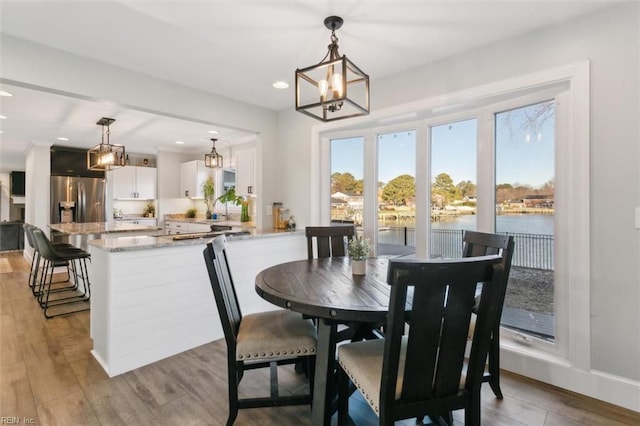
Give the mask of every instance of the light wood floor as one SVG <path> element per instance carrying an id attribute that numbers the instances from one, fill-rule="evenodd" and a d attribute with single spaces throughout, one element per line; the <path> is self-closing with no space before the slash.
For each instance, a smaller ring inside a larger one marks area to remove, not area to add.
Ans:
<path id="1" fill-rule="evenodd" d="M 225 346 L 223 341 L 217 341 L 119 376 L 110 379 L 90 355 L 89 312 L 46 320 L 27 287 L 28 265 L 19 253 L 0 253 L 0 259 L 7 259 L 0 273 L 0 423 L 11 423 L 6 417 L 19 417 L 21 424 L 57 425 L 224 425 L 227 415 Z M 488 387 L 483 387 L 483 403 L 482 418 L 484 425 L 640 425 L 640 414 L 619 408 L 505 372 L 503 378 L 504 401 L 495 400 Z M 291 407 L 241 410 L 236 425 L 310 425 L 309 406 Z M 357 425 L 374 425 L 377 419 L 356 394 L 352 399 L 351 413 Z M 266 376 L 258 372 L 248 372 L 243 381 L 243 393 L 268 392 Z M 304 378 L 288 369 L 278 373 L 285 393 L 304 388 Z M 463 424 L 463 413 L 455 412 L 456 424 Z M 415 424 L 407 420 L 403 425 Z"/>

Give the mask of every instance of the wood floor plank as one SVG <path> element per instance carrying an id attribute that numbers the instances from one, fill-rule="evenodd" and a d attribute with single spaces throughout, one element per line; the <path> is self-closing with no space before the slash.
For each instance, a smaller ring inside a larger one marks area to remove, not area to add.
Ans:
<path id="1" fill-rule="evenodd" d="M 4 314 L 0 316 L 0 336 L 2 336 L 2 343 L 0 346 L 0 364 L 12 364 L 23 360 L 23 356 L 19 337 L 17 333 L 15 323 L 12 315 Z"/>
<path id="2" fill-rule="evenodd" d="M 37 414 L 30 382 L 27 373 L 27 368 L 22 360 L 13 364 L 6 364 L 0 365 L 0 415 L 12 417 L 16 416 L 22 418 L 37 418 Z"/>
<path id="3" fill-rule="evenodd" d="M 45 426 L 50 425 L 67 425 L 100 426 L 100 423 L 95 415 L 91 406 L 82 391 L 61 394 L 57 399 L 48 401 L 49 402 L 37 405 L 38 417 L 41 425 Z"/>
<path id="4" fill-rule="evenodd" d="M 201 405 L 202 404 L 190 395 L 185 395 L 166 404 L 155 409 L 156 417 L 160 420 L 160 424 L 169 426 L 170 425 L 180 426 L 185 425 L 209 425 L 216 426 L 225 424 L 225 420 L 219 418 L 220 412 L 216 413 L 217 418 Z M 238 425 L 243 424 L 238 421 Z M 256 425 L 261 423 L 252 423 Z"/>
<path id="5" fill-rule="evenodd" d="M 201 406 L 212 415 L 219 415 L 220 411 L 224 412 L 228 409 L 227 390 L 227 382 L 226 378 L 221 378 L 214 374 L 203 364 L 197 358 L 185 353 L 174 356 L 164 360 L 160 364 L 161 367 L 170 378 L 183 389 Z"/>
<path id="6" fill-rule="evenodd" d="M 157 425 L 161 424 L 146 404 L 131 387 L 122 376 L 105 380 L 89 383 L 83 388 L 86 396 L 90 402 L 96 416 L 102 425 Z"/>
<path id="7" fill-rule="evenodd" d="M 529 404 L 519 399 L 511 397 L 510 394 L 506 394 L 503 400 L 496 399 L 489 386 L 482 386 L 481 403 L 484 412 L 490 412 L 498 414 L 503 418 L 510 418 L 519 423 L 530 425 L 543 425 L 548 411 L 533 404 Z"/>
<path id="8" fill-rule="evenodd" d="M 123 375 L 131 387 L 135 390 L 138 395 L 149 407 L 153 409 L 176 399 L 181 398 L 186 395 L 186 391 L 164 372 L 159 362 L 136 369 Z"/>

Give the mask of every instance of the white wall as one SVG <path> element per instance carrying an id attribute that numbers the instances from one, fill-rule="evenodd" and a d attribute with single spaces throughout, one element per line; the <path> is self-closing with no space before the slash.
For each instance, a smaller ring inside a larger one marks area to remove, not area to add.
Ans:
<path id="1" fill-rule="evenodd" d="M 10 173 L 6 172 L 0 172 L 0 221 L 8 221 L 10 217 L 10 194 L 11 190 L 10 185 Z"/>
<path id="2" fill-rule="evenodd" d="M 601 396 L 608 391 L 594 388 L 600 385 L 596 376 L 611 375 L 621 384 L 626 381 L 637 391 L 640 385 L 640 231 L 635 229 L 633 220 L 635 207 L 640 205 L 640 132 L 638 121 L 640 114 L 640 3 L 629 2 L 510 40 L 472 51 L 386 79 L 371 78 L 371 97 L 372 111 L 394 106 L 581 61 L 591 60 L 591 128 L 590 132 L 591 168 L 590 196 L 591 238 L 591 371 L 586 372 L 587 379 L 577 374 L 565 386 L 588 394 Z M 279 150 L 286 166 L 279 170 L 280 196 L 295 213 L 299 223 L 308 223 L 311 216 L 308 171 L 310 164 L 318 160 L 310 157 L 310 128 L 318 123 L 294 112 L 281 112 L 279 118 L 281 142 Z M 640 400 L 634 408 L 640 410 Z"/>
<path id="3" fill-rule="evenodd" d="M 50 215 L 50 144 L 46 143 L 32 143 L 26 153 L 26 162 L 25 171 L 26 175 L 25 196 L 25 222 L 36 226 L 40 228 L 47 234 L 49 233 Z"/>

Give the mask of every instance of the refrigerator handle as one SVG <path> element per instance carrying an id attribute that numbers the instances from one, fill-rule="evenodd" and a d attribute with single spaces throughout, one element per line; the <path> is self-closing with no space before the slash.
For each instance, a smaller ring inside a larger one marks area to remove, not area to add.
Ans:
<path id="1" fill-rule="evenodd" d="M 84 223 L 85 221 L 86 198 L 86 194 L 84 186 L 82 182 L 78 182 L 77 187 L 77 199 L 78 197 L 77 206 L 77 218 L 76 222 Z"/>

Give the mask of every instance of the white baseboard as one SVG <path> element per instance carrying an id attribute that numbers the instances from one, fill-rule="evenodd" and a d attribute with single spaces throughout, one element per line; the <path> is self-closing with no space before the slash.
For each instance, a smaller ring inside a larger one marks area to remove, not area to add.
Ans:
<path id="1" fill-rule="evenodd" d="M 586 371 L 578 369 L 569 364 L 567 360 L 546 355 L 538 356 L 532 353 L 525 353 L 516 349 L 502 346 L 500 363 L 502 369 L 587 396 L 638 412 L 640 412 L 640 381 L 633 380 L 595 370 Z"/>

